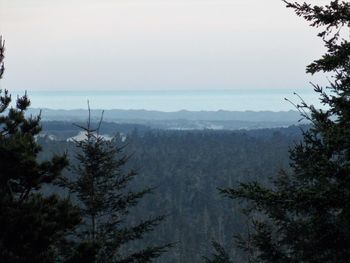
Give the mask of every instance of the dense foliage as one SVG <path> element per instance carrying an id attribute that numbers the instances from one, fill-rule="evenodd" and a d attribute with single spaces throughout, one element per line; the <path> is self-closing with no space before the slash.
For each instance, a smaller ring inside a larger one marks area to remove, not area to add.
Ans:
<path id="1" fill-rule="evenodd" d="M 303 141 L 296 145 L 290 152 L 292 172 L 281 171 L 270 187 L 255 181 L 241 184 L 237 187 L 223 189 L 222 193 L 230 198 L 245 201 L 245 212 L 250 215 L 252 231 L 245 237 L 238 239 L 239 244 L 246 252 L 250 262 L 348 262 L 350 255 L 350 122 L 350 45 L 348 32 L 350 25 L 350 3 L 343 1 L 331 1 L 329 5 L 323 6 L 312 6 L 308 4 L 290 3 L 286 1 L 287 7 L 294 9 L 297 14 L 310 22 L 312 27 L 323 28 L 319 35 L 323 40 L 327 51 L 321 59 L 315 61 L 307 67 L 307 72 L 313 74 L 319 72 L 331 72 L 333 76 L 328 86 L 324 88 L 318 85 L 314 85 L 314 89 L 320 96 L 320 101 L 325 106 L 322 110 L 308 105 L 304 102 L 297 106 L 303 116 L 312 122 L 311 128 L 303 132 Z"/>
<path id="2" fill-rule="evenodd" d="M 170 245 L 156 246 L 148 246 L 136 251 L 130 250 L 130 243 L 138 239 L 142 239 L 144 235 L 150 232 L 164 220 L 164 216 L 155 217 L 141 221 L 140 217 L 137 223 L 127 222 L 127 216 L 132 208 L 147 194 L 151 193 L 151 188 L 148 187 L 138 191 L 132 191 L 128 185 L 135 179 L 137 173 L 133 170 L 126 171 L 125 166 L 129 159 L 129 155 L 123 154 L 124 146 L 118 146 L 117 138 L 108 141 L 99 134 L 100 124 L 97 129 L 92 129 L 90 119 L 86 127 L 81 126 L 85 134 L 85 139 L 78 141 L 74 141 L 78 151 L 76 155 L 77 164 L 73 170 L 72 180 L 66 179 L 64 184 L 75 195 L 83 220 L 76 234 L 76 240 L 80 240 L 77 247 L 73 247 L 73 255 L 68 262 L 85 262 L 118 263 L 139 262 L 146 263 L 152 261 L 170 248 Z"/>
<path id="3" fill-rule="evenodd" d="M 125 134 L 127 143 L 126 152 L 133 154 L 125 166 L 126 171 L 132 168 L 136 168 L 138 175 L 129 185 L 132 190 L 142 189 L 148 186 L 156 187 L 153 193 L 142 199 L 137 206 L 133 207 L 127 217 L 127 222 L 137 223 L 140 218 L 151 218 L 163 213 L 168 215 L 165 221 L 141 240 L 128 244 L 128 248 L 137 250 L 152 244 L 165 244 L 171 242 L 176 242 L 175 247 L 155 261 L 165 263 L 200 262 L 203 255 L 207 255 L 211 248 L 210 240 L 214 239 L 224 244 L 230 244 L 233 240 L 233 233 L 245 229 L 245 219 L 239 212 L 239 206 L 227 200 L 222 200 L 218 194 L 217 187 L 234 186 L 239 181 L 258 179 L 259 181 L 267 183 L 266 175 L 276 173 L 278 167 L 288 167 L 288 146 L 295 140 L 299 140 L 300 132 L 300 127 L 287 128 L 233 132 L 225 131 L 135 131 L 130 134 Z M 41 158 L 47 158 L 54 150 L 63 152 L 67 149 L 72 164 L 77 165 L 78 161 L 74 160 L 75 146 L 73 142 L 49 140 L 49 136 L 39 139 L 45 150 Z M 229 252 L 234 255 L 234 259 L 243 263 L 240 250 L 233 248 Z M 72 171 L 66 176 L 75 176 Z"/>

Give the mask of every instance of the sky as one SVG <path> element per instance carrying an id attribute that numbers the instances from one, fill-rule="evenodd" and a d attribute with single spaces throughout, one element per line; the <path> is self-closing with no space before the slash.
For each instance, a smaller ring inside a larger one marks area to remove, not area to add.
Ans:
<path id="1" fill-rule="evenodd" d="M 325 81 L 325 76 L 312 76 L 305 74 L 305 66 L 324 53 L 323 43 L 316 35 L 318 31 L 308 26 L 307 22 L 300 18 L 280 0 L 108 0 L 0 0 L 0 32 L 6 41 L 6 71 L 0 87 L 12 90 L 118 90 L 231 90 L 254 89 L 290 89 L 308 87 L 310 81 L 321 83 Z M 324 3 L 329 1 L 317 0 L 309 3 Z"/>

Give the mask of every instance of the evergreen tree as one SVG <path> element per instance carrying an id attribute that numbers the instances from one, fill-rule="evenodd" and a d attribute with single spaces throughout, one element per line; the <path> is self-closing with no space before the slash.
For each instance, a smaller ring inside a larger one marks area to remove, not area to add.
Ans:
<path id="1" fill-rule="evenodd" d="M 168 249 L 171 245 L 155 246 L 151 246 L 139 251 L 134 252 L 125 245 L 142 238 L 147 233 L 153 230 L 158 224 L 164 220 L 164 216 L 152 218 L 133 225 L 128 222 L 127 218 L 131 208 L 135 206 L 145 195 L 151 192 L 150 188 L 139 191 L 132 191 L 128 185 L 136 176 L 135 170 L 126 171 L 125 166 L 130 156 L 123 154 L 124 147 L 118 146 L 116 139 L 110 141 L 105 139 L 99 135 L 99 128 L 93 130 L 90 125 L 90 116 L 87 127 L 81 127 L 85 132 L 85 139 L 81 141 L 75 141 L 76 146 L 79 150 L 76 157 L 79 162 L 79 166 L 73 167 L 77 177 L 70 181 L 66 180 L 66 184 L 76 196 L 81 212 L 83 220 L 82 225 L 77 233 L 77 237 L 80 243 L 76 250 L 75 255 L 67 262 L 116 262 L 120 263 L 135 262 L 151 262 Z"/>
<path id="2" fill-rule="evenodd" d="M 44 186 L 52 184 L 67 164 L 66 156 L 55 156 L 49 161 L 38 163 L 37 157 L 41 150 L 35 139 L 41 129 L 40 124 L 40 116 L 26 118 L 25 113 L 31 103 L 26 95 L 17 98 L 15 107 L 10 107 L 11 97 L 6 89 L 0 92 L 0 212 L 0 262 L 55 262 L 59 256 L 57 252 L 65 240 L 65 235 L 79 223 L 79 213 L 68 200 L 63 200 L 54 195 L 42 195 L 39 190 Z M 0 78 L 4 71 L 4 42 L 0 39 Z"/>
<path id="3" fill-rule="evenodd" d="M 220 244 L 216 242 L 212 242 L 212 245 L 215 251 L 211 258 L 204 257 L 204 259 L 205 263 L 233 263 L 231 260 L 230 256 L 227 252 Z"/>
<path id="4" fill-rule="evenodd" d="M 311 122 L 311 128 L 303 132 L 303 140 L 290 150 L 291 171 L 281 171 L 270 187 L 257 182 L 243 183 L 237 187 L 222 190 L 223 194 L 230 198 L 241 201 L 246 204 L 245 211 L 254 219 L 250 221 L 255 231 L 247 238 L 239 238 L 238 243 L 245 251 L 250 252 L 251 262 L 338 262 L 349 262 L 350 254 L 350 47 L 349 38 L 350 16 L 350 3 L 346 1 L 332 1 L 326 6 L 312 6 L 308 4 L 291 3 L 286 1 L 287 7 L 294 9 L 297 14 L 310 22 L 312 27 L 321 28 L 319 35 L 323 40 L 327 51 L 320 59 L 316 60 L 307 67 L 307 72 L 313 74 L 319 72 L 331 73 L 333 76 L 326 88 L 313 84 L 315 92 L 319 94 L 323 109 L 316 109 L 313 105 L 308 105 L 303 101 L 297 107 L 303 116 Z"/>

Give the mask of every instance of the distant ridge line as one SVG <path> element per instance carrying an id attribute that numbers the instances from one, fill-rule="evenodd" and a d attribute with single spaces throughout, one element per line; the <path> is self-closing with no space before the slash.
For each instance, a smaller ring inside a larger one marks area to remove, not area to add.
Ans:
<path id="1" fill-rule="evenodd" d="M 130 110 L 118 109 L 113 109 L 109 110 L 105 110 L 105 120 L 115 121 L 116 120 L 176 120 L 180 119 L 185 120 L 193 120 L 228 121 L 243 121 L 287 122 L 297 122 L 300 118 L 299 112 L 291 110 L 287 111 L 231 111 L 227 110 L 209 111 L 194 111 L 184 110 L 168 112 L 153 110 L 140 110 L 134 109 Z M 57 119 L 59 120 L 65 117 L 67 119 L 86 119 L 87 110 L 85 109 L 62 110 L 43 108 L 42 111 L 42 115 L 43 119 Z M 37 108 L 31 108 L 28 114 L 38 114 L 41 110 Z M 92 116 L 99 116 L 102 110 L 98 109 L 92 109 Z"/>

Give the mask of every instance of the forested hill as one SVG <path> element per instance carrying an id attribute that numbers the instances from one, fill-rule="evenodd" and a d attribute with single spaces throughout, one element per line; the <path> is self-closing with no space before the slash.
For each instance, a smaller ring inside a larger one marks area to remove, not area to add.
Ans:
<path id="1" fill-rule="evenodd" d="M 184 110 L 176 112 L 168 112 L 137 110 L 108 110 L 104 112 L 104 120 L 108 122 L 136 124 L 140 124 L 154 128 L 169 129 L 212 129 L 219 130 L 228 129 L 232 130 L 241 129 L 257 129 L 264 128 L 285 127 L 297 123 L 300 118 L 300 114 L 296 111 L 275 112 L 269 111 L 244 111 L 240 112 L 236 111 L 188 111 Z M 43 121 L 65 121 L 74 122 L 85 121 L 87 117 L 87 110 L 62 110 L 42 109 Z M 91 115 L 93 120 L 98 121 L 101 116 L 102 110 L 92 110 Z M 28 114 L 36 115 L 41 111 L 38 109 L 31 109 Z"/>
<path id="2" fill-rule="evenodd" d="M 43 121 L 42 123 L 43 131 L 40 136 L 44 137 L 48 135 L 57 140 L 67 140 L 68 138 L 76 136 L 81 130 L 78 126 L 84 126 L 87 122 L 79 121 L 75 122 L 69 121 Z M 217 130 L 215 129 L 189 129 L 195 133 L 204 132 L 208 134 L 212 132 L 217 134 L 224 133 L 231 133 L 231 132 L 243 134 L 260 137 L 269 136 L 275 133 L 280 133 L 287 134 L 291 135 L 299 133 L 301 128 L 307 129 L 308 125 L 304 124 L 302 125 L 293 125 L 286 127 L 272 128 L 250 129 Z M 171 131 L 186 131 L 186 129 L 168 129 L 154 128 L 150 126 L 142 124 L 128 123 L 103 122 L 100 129 L 100 133 L 108 135 L 113 136 L 118 133 L 127 134 L 136 132 L 142 134 L 147 132 L 165 130 L 171 133 Z M 93 123 L 94 126 L 98 125 L 97 123 Z"/>
<path id="3" fill-rule="evenodd" d="M 156 187 L 154 194 L 147 196 L 134 210 L 130 217 L 130 222 L 135 222 L 140 218 L 162 214 L 169 214 L 166 222 L 141 242 L 147 243 L 177 242 L 175 248 L 160 258 L 159 262 L 167 263 L 202 262 L 201 256 L 205 255 L 211 251 L 211 240 L 216 240 L 225 244 L 236 256 L 237 262 L 244 262 L 239 253 L 230 245 L 233 241 L 232 233 L 242 233 L 245 226 L 245 219 L 239 211 L 238 205 L 220 196 L 217 189 L 234 185 L 240 181 L 245 181 L 258 178 L 262 182 L 267 183 L 268 177 L 275 176 L 281 168 L 289 168 L 288 147 L 300 139 L 300 127 L 294 126 L 287 128 L 269 129 L 246 131 L 215 131 L 211 130 L 197 131 L 175 131 L 146 129 L 142 126 L 125 126 L 123 131 L 126 135 L 127 151 L 133 154 L 128 165 L 137 169 L 139 173 L 135 180 L 133 187 L 140 189 L 149 186 Z M 55 152 L 63 152 L 68 149 L 69 154 L 73 156 L 75 150 L 72 142 L 61 140 L 52 140 L 47 137 L 37 139 L 44 147 L 43 159 Z M 119 132 L 108 126 L 102 125 L 103 132 Z M 60 132 L 64 132 L 64 124 L 68 129 L 68 124 L 56 123 L 56 129 L 60 128 Z M 46 127 L 54 127 L 44 123 L 44 133 Z"/>

